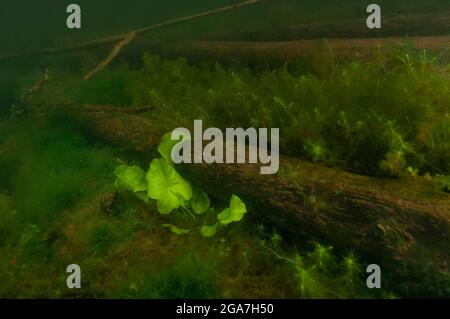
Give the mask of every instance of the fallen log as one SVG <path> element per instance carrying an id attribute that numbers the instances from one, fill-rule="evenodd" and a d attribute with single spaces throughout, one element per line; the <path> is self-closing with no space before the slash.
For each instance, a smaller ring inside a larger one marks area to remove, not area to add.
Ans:
<path id="1" fill-rule="evenodd" d="M 280 160 L 280 172 L 276 175 L 261 175 L 258 164 L 184 164 L 178 167 L 184 176 L 205 188 L 214 197 L 225 200 L 233 193 L 238 194 L 249 206 L 250 218 L 260 222 L 275 225 L 294 243 L 304 243 L 306 239 L 329 243 L 341 251 L 356 251 L 372 262 L 378 264 L 387 272 L 409 276 L 411 270 L 422 275 L 428 265 L 433 264 L 444 279 L 448 274 L 450 263 L 450 196 L 434 186 L 432 182 L 424 178 L 383 179 L 358 175 L 296 159 L 282 156 Z M 130 151 L 136 151 L 149 157 L 150 152 L 154 151 L 164 133 L 176 127 L 169 127 L 151 119 L 135 115 L 121 115 L 106 116 L 95 113 L 84 112 L 75 114 L 72 118 L 87 125 L 96 135 L 105 141 Z"/>
<path id="2" fill-rule="evenodd" d="M 429 36 L 431 37 L 389 38 L 378 38 L 342 39 L 337 38 L 282 41 L 195 41 L 181 44 L 176 44 L 169 48 L 164 49 L 174 55 L 187 56 L 193 58 L 202 59 L 213 58 L 221 61 L 238 60 L 246 59 L 251 60 L 271 60 L 295 63 L 300 58 L 313 54 L 319 49 L 324 49 L 334 53 L 341 58 L 371 58 L 381 51 L 387 53 L 402 45 L 408 45 L 417 50 L 425 50 L 431 52 L 445 53 L 450 44 L 450 36 Z"/>

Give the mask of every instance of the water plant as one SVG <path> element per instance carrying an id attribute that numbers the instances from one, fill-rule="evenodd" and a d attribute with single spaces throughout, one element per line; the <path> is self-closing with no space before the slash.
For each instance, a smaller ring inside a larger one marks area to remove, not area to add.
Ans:
<path id="1" fill-rule="evenodd" d="M 207 193 L 198 187 L 194 187 L 178 173 L 170 157 L 172 147 L 178 142 L 171 139 L 171 133 L 167 133 L 163 137 L 157 149 L 162 158 L 154 158 L 151 162 L 147 172 L 137 166 L 120 165 L 115 169 L 116 182 L 116 186 L 122 187 L 134 193 L 141 199 L 147 202 L 151 199 L 156 200 L 156 207 L 159 213 L 164 215 L 168 215 L 175 211 L 181 210 L 191 214 L 194 220 L 198 222 L 197 216 L 207 213 L 214 213 L 215 209 L 211 206 L 211 202 Z M 200 234 L 206 237 L 214 237 L 219 227 L 225 227 L 234 222 L 238 222 L 242 220 L 247 211 L 245 203 L 237 196 L 233 194 L 230 200 L 229 205 L 216 215 L 217 222 L 212 225 L 200 225 L 199 230 Z M 171 224 L 164 224 L 163 226 L 175 234 L 180 235 L 189 233 L 191 229 L 183 229 Z"/>
<path id="2" fill-rule="evenodd" d="M 280 135 L 280 152 L 294 157 L 298 157 L 366 175 L 395 177 L 404 175 L 410 166 L 415 168 L 419 176 L 426 174 L 448 174 L 448 109 L 450 94 L 445 65 L 439 59 L 423 58 L 424 54 L 405 47 L 395 47 L 386 52 L 375 52 L 372 60 L 339 61 L 332 51 L 325 49 L 295 64 L 291 64 L 276 68 L 250 68 L 242 66 L 224 66 L 217 63 L 197 65 L 188 63 L 186 59 L 163 59 L 156 55 L 144 54 L 143 67 L 136 71 L 123 66 L 110 69 L 96 79 L 74 85 L 68 92 L 76 101 L 87 92 L 111 78 L 111 83 L 122 77 L 125 86 L 118 101 L 129 100 L 129 106 L 155 105 L 154 117 L 171 118 L 171 124 L 188 128 L 195 119 L 202 119 L 208 126 L 221 128 L 232 127 L 278 127 L 283 129 Z M 91 96 L 88 103 L 103 103 L 95 96 Z M 118 93 L 111 90 L 111 100 Z"/>

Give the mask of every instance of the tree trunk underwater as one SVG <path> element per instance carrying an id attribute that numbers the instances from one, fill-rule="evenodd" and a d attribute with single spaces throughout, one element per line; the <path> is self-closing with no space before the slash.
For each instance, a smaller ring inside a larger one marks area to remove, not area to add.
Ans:
<path id="1" fill-rule="evenodd" d="M 258 222 L 278 226 L 292 243 L 302 242 L 306 239 L 332 243 L 338 250 L 345 251 L 354 250 L 390 272 L 398 273 L 406 269 L 424 269 L 431 261 L 439 270 L 448 271 L 450 263 L 450 196 L 436 187 L 431 181 L 421 177 L 407 177 L 399 179 L 384 179 L 358 175 L 289 157 L 280 156 L 280 173 L 273 175 L 260 175 L 260 164 L 182 164 L 178 168 L 185 177 L 206 189 L 211 196 L 225 200 L 233 193 L 241 197 L 248 205 L 251 218 Z M 159 143 L 161 137 L 165 132 L 162 124 L 145 117 L 132 114 L 103 114 L 92 112 L 78 112 L 71 115 L 75 120 L 87 126 L 91 132 L 105 141 L 129 151 L 141 153 L 149 157 Z"/>

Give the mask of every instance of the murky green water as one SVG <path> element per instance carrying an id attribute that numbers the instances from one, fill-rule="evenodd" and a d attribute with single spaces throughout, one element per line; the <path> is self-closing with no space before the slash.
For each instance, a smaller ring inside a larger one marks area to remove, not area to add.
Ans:
<path id="1" fill-rule="evenodd" d="M 164 0 L 145 1 L 141 0 L 133 0 L 125 2 L 120 0 L 80 0 L 76 2 L 82 9 L 82 29 L 73 31 L 65 27 L 66 7 L 74 1 L 42 0 L 38 4 L 25 0 L 10 1 L 4 0 L 0 3 L 0 55 L 46 47 L 57 47 L 124 32 L 168 20 L 240 2 L 233 0 L 202 0 L 198 1 Z M 365 17 L 365 9 L 369 2 L 359 0 L 322 0 L 318 1 L 304 0 L 281 0 L 271 1 L 241 10 L 237 12 L 232 11 L 219 16 L 203 19 L 197 22 L 156 32 L 150 36 L 163 39 L 168 36 L 174 41 L 190 37 L 206 37 L 219 33 L 265 28 L 268 29 L 308 23 L 359 18 Z M 398 0 L 394 1 L 378 1 L 386 15 L 420 14 L 450 10 L 449 2 L 444 0 L 416 1 Z"/>
<path id="2" fill-rule="evenodd" d="M 125 46 L 109 65 L 88 80 L 82 79 L 110 53 L 116 42 L 50 53 L 33 51 L 71 46 L 241 2 L 224 0 L 130 0 L 26 1 L 0 0 L 0 298 L 85 298 L 108 297 L 131 298 L 335 298 L 450 297 L 448 265 L 448 230 L 443 219 L 424 218 L 423 226 L 403 203 L 411 201 L 427 214 L 434 209 L 443 211 L 448 207 L 450 142 L 449 119 L 450 97 L 447 14 L 450 4 L 448 0 L 412 1 L 379 1 L 386 24 L 381 30 L 368 31 L 365 25 L 367 1 L 349 0 L 272 0 L 144 33 Z M 157 150 L 163 134 L 179 126 L 190 127 L 196 118 L 213 127 L 280 127 L 280 152 L 288 158 L 275 179 L 234 173 L 220 180 L 220 170 L 189 174 L 165 161 L 166 143 Z M 375 259 L 387 267 L 382 289 L 369 290 L 366 285 L 366 266 Z M 368 193 L 384 192 L 386 203 L 367 204 L 370 210 L 350 197 L 355 186 Z M 82 8 L 82 29 L 70 30 L 66 28 L 66 6 L 74 1 Z M 66 266 L 76 262 L 83 270 L 82 289 L 68 289 Z M 311 225 L 298 231 L 266 212 L 286 216 L 310 216 Z M 396 37 L 382 43 L 380 50 L 371 40 Z M 387 215 L 376 209 L 393 206 Z M 367 247 L 361 245 L 368 235 L 372 236 Z M 219 178 L 219 182 L 211 183 L 204 177 Z M 392 219 L 392 214 L 414 218 Z M 400 258 L 391 258 L 391 252 L 400 254 Z M 206 47 L 194 47 L 198 40 Z"/>

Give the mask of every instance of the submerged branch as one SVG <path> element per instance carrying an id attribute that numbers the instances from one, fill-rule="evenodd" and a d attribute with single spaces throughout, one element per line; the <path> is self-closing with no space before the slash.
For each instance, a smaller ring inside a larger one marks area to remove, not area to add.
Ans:
<path id="1" fill-rule="evenodd" d="M 49 73 L 49 69 L 46 69 L 45 73 L 43 75 L 33 87 L 27 92 L 26 92 L 22 98 L 23 103 L 24 102 L 27 102 L 28 99 L 32 97 L 32 95 L 36 94 L 42 91 L 43 88 L 50 78 Z"/>
<path id="2" fill-rule="evenodd" d="M 236 9 L 255 4 L 256 4 L 261 2 L 265 0 L 249 0 L 237 4 L 211 10 L 197 14 L 183 17 L 150 26 L 139 29 L 131 32 L 126 35 L 120 42 L 116 44 L 111 52 L 96 68 L 89 72 L 84 76 L 84 81 L 89 79 L 96 74 L 101 71 L 119 54 L 123 47 L 124 47 L 128 44 L 140 33 L 161 28 L 188 21 L 204 17 L 219 13 L 225 12 L 234 9 Z"/>
<path id="3" fill-rule="evenodd" d="M 136 31 L 132 31 L 134 32 L 130 32 L 127 36 L 114 46 L 113 50 L 110 53 L 98 66 L 86 74 L 83 79 L 86 80 L 90 79 L 92 77 L 96 74 L 100 72 L 119 54 L 123 47 L 127 45 L 129 43 L 136 37 L 137 33 Z"/>

